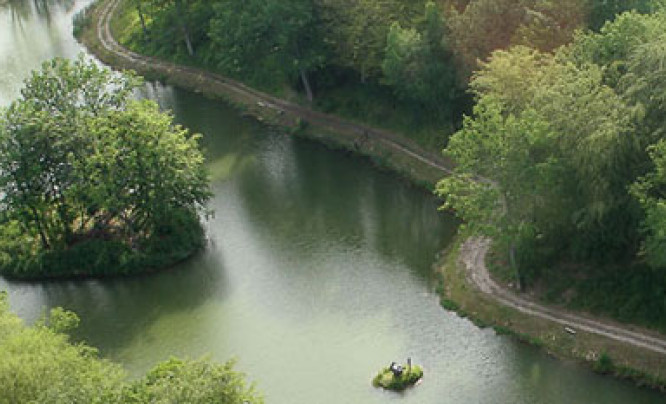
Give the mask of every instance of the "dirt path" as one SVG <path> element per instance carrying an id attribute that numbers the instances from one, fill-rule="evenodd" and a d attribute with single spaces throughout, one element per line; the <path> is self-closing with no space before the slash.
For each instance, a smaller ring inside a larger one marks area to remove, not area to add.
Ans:
<path id="1" fill-rule="evenodd" d="M 231 92 L 253 99 L 270 108 L 278 109 L 291 115 L 299 117 L 317 125 L 360 136 L 370 136 L 391 148 L 439 170 L 444 174 L 451 173 L 451 164 L 436 154 L 424 150 L 409 140 L 386 131 L 347 121 L 338 117 L 311 110 L 302 106 L 271 96 L 224 77 L 197 69 L 173 64 L 137 54 L 124 48 L 113 38 L 110 28 L 110 18 L 121 0 L 109 0 L 103 5 L 96 29 L 98 38 L 106 50 L 136 65 L 141 65 L 166 72 L 177 72 L 198 79 L 204 78 L 224 87 Z M 662 354 L 666 354 L 666 339 L 650 335 L 646 332 L 633 331 L 626 326 L 611 324 L 554 308 L 544 306 L 519 296 L 492 280 L 485 264 L 485 258 L 491 242 L 484 238 L 470 238 L 461 247 L 460 260 L 466 271 L 468 280 L 482 292 L 492 297 L 499 303 L 527 314 L 552 321 L 572 330 L 592 333 Z"/>
<path id="2" fill-rule="evenodd" d="M 666 355 L 666 339 L 631 330 L 627 327 L 613 324 L 589 318 L 551 307 L 544 306 L 526 298 L 520 296 L 495 282 L 490 276 L 485 261 L 486 255 L 490 246 L 490 240 L 486 238 L 474 237 L 465 241 L 461 248 L 460 260 L 465 269 L 468 280 L 484 293 L 491 296 L 498 302 L 524 313 L 558 323 L 574 331 L 582 331 L 592 333 Z"/>

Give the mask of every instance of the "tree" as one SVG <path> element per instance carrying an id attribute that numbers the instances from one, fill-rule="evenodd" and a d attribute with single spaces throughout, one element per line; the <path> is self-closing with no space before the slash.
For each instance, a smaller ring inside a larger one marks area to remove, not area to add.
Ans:
<path id="1" fill-rule="evenodd" d="M 651 14 L 644 15 L 636 12 L 627 12 L 617 16 L 614 21 L 609 22 L 602 26 L 599 32 L 593 32 L 579 33 L 572 44 L 563 51 L 568 59 L 579 65 L 592 63 L 604 68 L 604 83 L 619 92 L 623 92 L 623 77 L 627 74 L 632 54 L 641 45 L 658 39 L 666 29 L 666 19 L 663 11 Z"/>
<path id="2" fill-rule="evenodd" d="M 642 252 L 646 260 L 651 267 L 661 269 L 666 268 L 666 140 L 662 140 L 649 148 L 649 154 L 654 166 L 650 172 L 636 181 L 631 188 L 631 192 L 638 200 L 645 213 L 645 218 L 643 222 L 643 232 L 645 236 L 642 247 Z"/>
<path id="3" fill-rule="evenodd" d="M 200 227 L 196 215 L 205 211 L 205 204 L 210 195 L 203 157 L 198 147 L 198 137 L 171 123 L 172 117 L 159 112 L 157 105 L 149 101 L 139 102 L 130 101 L 131 92 L 139 82 L 131 76 L 113 73 L 81 58 L 73 62 L 63 59 L 49 61 L 27 81 L 21 97 L 0 114 L 0 183 L 3 193 L 0 203 L 6 221 L 17 221 L 26 235 L 34 235 L 41 242 L 37 251 L 66 251 L 83 241 L 94 239 L 119 242 L 132 250 L 141 252 L 155 238 L 164 235 L 162 229 L 185 215 L 192 218 L 187 226 Z"/>
<path id="4" fill-rule="evenodd" d="M 28 328 L 16 316 L 9 312 L 9 307 L 5 293 L 0 292 L 0 391 L 2 391 L 0 402 L 7 403 L 49 402 L 54 403 L 96 403 L 119 402 L 119 388 L 126 374 L 119 366 L 100 359 L 97 355 L 97 350 L 83 344 L 71 345 L 68 336 L 49 327 L 43 322 Z M 56 309 L 51 315 L 59 316 Z M 61 318 L 64 312 L 60 311 Z"/>
<path id="5" fill-rule="evenodd" d="M 455 177 L 442 180 L 437 190 L 447 201 L 445 206 L 455 209 L 470 225 L 498 238 L 508 247 L 508 252 L 519 272 L 527 255 L 537 253 L 541 247 L 580 258 L 606 259 L 631 254 L 635 236 L 636 218 L 626 186 L 633 181 L 631 161 L 636 152 L 634 143 L 625 134 L 631 130 L 630 111 L 618 94 L 602 83 L 602 70 L 592 65 L 579 67 L 555 55 L 547 54 L 522 47 L 516 47 L 506 51 L 497 51 L 474 77 L 471 87 L 479 100 L 473 118 L 466 118 L 463 129 L 452 137 L 446 151 L 457 164 Z M 469 184 L 461 179 L 483 178 L 480 182 Z"/>
<path id="6" fill-rule="evenodd" d="M 652 0 L 588 0 L 588 6 L 590 10 L 588 19 L 589 23 L 589 27 L 593 30 L 597 30 L 603 26 L 606 22 L 614 20 L 616 16 L 624 12 L 632 10 L 640 12 L 646 12 L 650 11 Z"/>
<path id="7" fill-rule="evenodd" d="M 131 0 L 128 4 L 136 11 L 141 27 L 141 32 L 134 32 L 130 41 L 142 51 L 180 61 L 190 61 L 199 58 L 202 51 L 206 54 L 208 47 L 208 29 L 212 11 L 213 2 L 200 0 Z"/>
<path id="8" fill-rule="evenodd" d="M 215 14 L 210 23 L 210 36 L 218 66 L 223 70 L 238 73 L 252 69 L 261 70 L 258 66 L 264 63 L 280 70 L 289 77 L 297 76 L 302 84 L 309 102 L 313 100 L 313 92 L 309 77 L 310 73 L 324 65 L 323 45 L 317 32 L 318 23 L 313 0 L 253 0 L 241 2 L 229 0 L 221 0 L 214 5 Z M 275 71 L 261 71 L 266 75 L 275 75 Z"/>
<path id="9" fill-rule="evenodd" d="M 203 360 L 185 361 L 173 358 L 157 365 L 147 373 L 145 377 L 131 384 L 124 389 L 122 402 L 139 404 L 149 402 L 184 402 L 196 404 L 260 404 L 264 401 L 255 391 L 253 386 L 247 387 L 243 374 L 234 370 L 234 361 L 229 361 L 224 364 L 213 364 Z"/>
<path id="10" fill-rule="evenodd" d="M 414 16 L 410 14 L 403 3 L 397 0 L 317 0 L 318 9 L 322 15 L 323 35 L 334 51 L 330 62 L 340 67 L 353 70 L 359 75 L 361 83 L 365 83 L 369 81 L 380 77 L 387 41 L 387 35 L 393 22 L 397 22 L 403 26 L 408 26 Z"/>
<path id="11" fill-rule="evenodd" d="M 510 44 L 516 30 L 525 19 L 525 12 L 524 3 L 529 0 L 472 0 L 460 11 L 453 9 L 447 20 L 454 38 L 453 45 L 454 52 L 458 61 L 463 77 L 469 77 L 477 67 L 477 60 L 485 61 L 493 50 L 507 48 Z"/>
<path id="12" fill-rule="evenodd" d="M 397 97 L 403 100 L 415 102 L 420 106 L 432 111 L 441 110 L 448 110 L 455 92 L 455 71 L 453 62 L 447 46 L 447 35 L 444 23 L 437 7 L 433 2 L 427 2 L 425 10 L 422 33 L 413 28 L 406 29 L 401 27 L 399 23 L 394 23 L 389 30 L 384 60 L 382 64 L 382 69 L 384 76 L 384 82 L 392 86 Z"/>
<path id="13" fill-rule="evenodd" d="M 21 93 L 22 99 L 13 103 L 0 116 L 0 186 L 3 190 L 2 205 L 5 210 L 22 223 L 26 229 L 35 229 L 39 235 L 44 249 L 73 242 L 75 211 L 78 207 L 68 197 L 76 176 L 72 169 L 74 162 L 83 158 L 90 148 L 90 140 L 82 126 L 84 122 L 106 111 L 122 109 L 138 81 L 131 76 L 113 75 L 109 70 L 100 68 L 92 62 L 87 62 L 81 57 L 73 62 L 62 59 L 56 59 L 44 63 L 41 70 L 32 74 Z"/>
<path id="14" fill-rule="evenodd" d="M 563 169 L 558 161 L 550 157 L 547 150 L 552 147 L 552 132 L 547 122 L 534 111 L 526 111 L 520 116 L 504 115 L 500 103 L 491 97 L 484 97 L 474 108 L 475 119 L 467 117 L 461 130 L 451 137 L 445 153 L 457 163 L 454 175 L 445 178 L 437 185 L 437 193 L 445 199 L 444 208 L 452 209 L 473 229 L 492 237 L 506 247 L 518 284 L 522 287 L 524 280 L 524 269 L 516 257 L 517 247 L 529 241 L 544 230 L 539 227 L 538 217 L 551 199 L 561 187 L 559 175 Z"/>

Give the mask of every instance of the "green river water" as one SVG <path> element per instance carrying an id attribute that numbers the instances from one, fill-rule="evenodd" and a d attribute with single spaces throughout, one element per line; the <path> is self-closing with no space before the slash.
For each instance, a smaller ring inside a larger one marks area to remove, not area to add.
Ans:
<path id="1" fill-rule="evenodd" d="M 453 403 L 572 404 L 665 403 L 666 396 L 593 373 L 573 363 L 554 360 L 538 350 L 474 325 L 441 308 L 434 290 L 433 264 L 456 230 L 454 220 L 436 211 L 437 201 L 425 191 L 372 167 L 367 161 L 343 152 L 331 151 L 318 144 L 275 133 L 222 104 L 177 89 L 149 84 L 142 93 L 174 111 L 177 121 L 203 134 L 213 177 L 215 217 L 206 224 L 211 243 L 204 253 L 177 268 L 150 276 L 126 279 L 32 283 L 13 283 L 0 278 L 0 290 L 7 290 L 14 311 L 31 322 L 47 308 L 59 305 L 77 312 L 83 321 L 76 338 L 84 339 L 136 375 L 170 356 L 198 357 L 204 355 L 217 362 L 236 356 L 239 370 L 246 371 L 270 404 L 366 404 L 390 402 L 417 404 Z M 17 98 L 21 82 L 41 61 L 54 56 L 74 57 L 82 50 L 71 35 L 71 17 L 86 1 L 0 0 L 0 107 Z M 404 361 L 408 356 L 426 369 L 423 384 L 401 395 L 372 389 L 370 381 L 376 370 L 392 361 Z"/>

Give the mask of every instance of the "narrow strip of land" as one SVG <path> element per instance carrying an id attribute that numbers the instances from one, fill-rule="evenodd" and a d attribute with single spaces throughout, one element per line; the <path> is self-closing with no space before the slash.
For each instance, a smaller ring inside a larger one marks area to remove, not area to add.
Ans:
<path id="1" fill-rule="evenodd" d="M 174 71 L 193 78 L 210 80 L 232 92 L 254 99 L 264 105 L 304 119 L 316 125 L 363 136 L 367 135 L 393 149 L 441 171 L 443 175 L 451 173 L 451 165 L 439 155 L 424 150 L 409 140 L 389 132 L 344 120 L 336 116 L 325 114 L 272 96 L 248 87 L 236 81 L 195 68 L 177 65 L 138 54 L 123 47 L 114 39 L 110 27 L 110 20 L 120 0 L 108 0 L 102 6 L 98 24 L 95 28 L 99 41 L 107 51 L 135 65 L 142 65 L 168 73 Z M 666 354 L 666 339 L 643 332 L 635 331 L 626 326 L 616 325 L 570 313 L 557 308 L 547 307 L 520 296 L 495 282 L 490 276 L 485 263 L 485 258 L 490 245 L 490 240 L 483 238 L 471 238 L 462 245 L 460 258 L 471 284 L 500 304 L 507 306 L 524 313 L 560 324 L 571 329 L 595 334 L 662 354 Z"/>

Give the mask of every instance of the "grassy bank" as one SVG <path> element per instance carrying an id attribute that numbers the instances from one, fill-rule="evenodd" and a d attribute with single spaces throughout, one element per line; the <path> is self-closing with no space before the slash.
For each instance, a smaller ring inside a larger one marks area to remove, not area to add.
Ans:
<path id="1" fill-rule="evenodd" d="M 521 341 L 541 348 L 549 354 L 562 359 L 573 359 L 598 372 L 632 380 L 638 385 L 666 391 L 666 368 L 663 363 L 663 358 L 653 352 L 626 344 L 598 335 L 579 330 L 573 335 L 559 324 L 523 313 L 498 303 L 490 296 L 476 289 L 467 279 L 464 267 L 459 261 L 461 243 L 470 235 L 461 233 L 446 251 L 438 266 L 442 281 L 440 288 L 441 302 L 445 308 L 457 311 L 462 317 L 467 317 L 480 327 L 492 326 L 498 334 L 505 334 L 513 336 Z"/>

